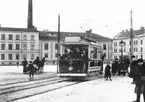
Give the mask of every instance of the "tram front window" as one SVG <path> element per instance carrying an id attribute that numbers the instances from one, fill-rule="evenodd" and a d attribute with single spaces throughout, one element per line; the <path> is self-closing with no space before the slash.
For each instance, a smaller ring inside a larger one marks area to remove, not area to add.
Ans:
<path id="1" fill-rule="evenodd" d="M 86 55 L 87 57 L 87 48 L 86 50 L 87 46 L 83 45 L 64 45 L 63 48 L 62 59 L 83 59 Z"/>

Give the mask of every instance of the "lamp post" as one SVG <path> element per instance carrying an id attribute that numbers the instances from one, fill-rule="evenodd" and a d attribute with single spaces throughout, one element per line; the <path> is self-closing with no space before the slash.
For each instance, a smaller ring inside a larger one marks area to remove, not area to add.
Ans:
<path id="1" fill-rule="evenodd" d="M 124 43 L 122 39 L 121 39 L 120 43 L 121 49 L 121 63 L 123 59 L 123 49 Z"/>

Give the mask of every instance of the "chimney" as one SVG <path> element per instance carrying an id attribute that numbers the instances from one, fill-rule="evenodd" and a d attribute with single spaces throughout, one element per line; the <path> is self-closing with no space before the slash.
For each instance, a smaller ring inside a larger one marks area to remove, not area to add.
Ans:
<path id="1" fill-rule="evenodd" d="M 27 28 L 29 29 L 33 29 L 33 7 L 32 0 L 29 0 L 28 3 L 28 17 Z"/>

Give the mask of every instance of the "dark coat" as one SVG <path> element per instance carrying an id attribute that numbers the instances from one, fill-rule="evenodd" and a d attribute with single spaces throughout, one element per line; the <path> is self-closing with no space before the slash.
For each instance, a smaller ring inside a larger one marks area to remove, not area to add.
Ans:
<path id="1" fill-rule="evenodd" d="M 105 77 L 111 76 L 111 72 L 110 71 L 111 67 L 112 66 L 108 65 L 105 67 Z"/>
<path id="2" fill-rule="evenodd" d="M 22 63 L 23 67 L 26 67 L 28 65 L 28 61 L 23 61 Z"/>
<path id="3" fill-rule="evenodd" d="M 144 64 L 141 66 L 138 65 L 136 71 L 135 75 L 136 85 L 145 85 L 145 65 Z"/>
<path id="4" fill-rule="evenodd" d="M 137 61 L 132 61 L 132 62 L 130 66 L 130 72 L 129 76 L 130 78 L 134 78 L 136 73 L 137 67 Z"/>
<path id="5" fill-rule="evenodd" d="M 118 66 L 118 62 L 116 60 L 113 64 L 112 62 L 112 73 L 116 73 L 117 71 Z"/>
<path id="6" fill-rule="evenodd" d="M 28 70 L 31 72 L 34 72 L 35 70 L 33 64 L 29 64 L 28 66 Z"/>

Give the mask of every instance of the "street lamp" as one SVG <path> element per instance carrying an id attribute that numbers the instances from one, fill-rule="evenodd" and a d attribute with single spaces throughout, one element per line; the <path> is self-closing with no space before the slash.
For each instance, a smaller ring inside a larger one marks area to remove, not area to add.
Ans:
<path id="1" fill-rule="evenodd" d="M 121 39 L 120 43 L 121 49 L 121 63 L 123 59 L 123 49 L 124 43 L 122 39 Z"/>

